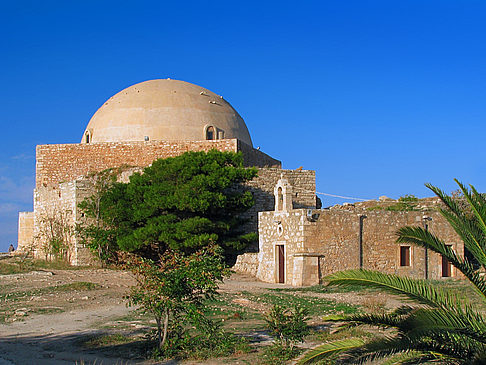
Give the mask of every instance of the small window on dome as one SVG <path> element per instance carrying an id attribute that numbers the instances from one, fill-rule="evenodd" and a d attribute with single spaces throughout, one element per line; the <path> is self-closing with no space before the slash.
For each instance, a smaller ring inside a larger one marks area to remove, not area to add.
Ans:
<path id="1" fill-rule="evenodd" d="M 86 132 L 85 137 L 85 143 L 89 144 L 90 142 L 90 133 L 88 132 Z"/>
<path id="2" fill-rule="evenodd" d="M 209 126 L 206 130 L 206 140 L 214 140 L 215 138 L 215 128 L 213 126 Z"/>

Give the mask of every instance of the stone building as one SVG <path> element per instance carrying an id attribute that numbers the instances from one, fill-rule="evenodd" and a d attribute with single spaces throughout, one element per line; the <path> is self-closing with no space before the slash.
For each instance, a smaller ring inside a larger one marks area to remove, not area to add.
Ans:
<path id="1" fill-rule="evenodd" d="M 279 161 L 254 148 L 247 127 L 239 114 L 224 98 L 202 87 L 181 81 L 167 79 L 142 82 L 119 92 L 104 103 L 91 119 L 82 135 L 81 142 L 76 144 L 39 145 L 36 149 L 36 182 L 33 212 L 19 212 L 18 252 L 33 252 L 34 257 L 50 258 L 49 247 L 52 242 L 61 238 L 66 248 L 65 256 L 73 266 L 92 263 L 93 256 L 81 243 L 74 228 L 83 218 L 83 214 L 78 208 L 78 204 L 93 193 L 93 182 L 89 175 L 110 168 L 121 168 L 120 180 L 127 181 L 130 174 L 150 165 L 156 159 L 176 156 L 188 151 L 207 151 L 212 150 L 242 152 L 245 166 L 258 167 L 258 176 L 243 187 L 253 193 L 256 204 L 245 214 L 248 219 L 247 231 L 259 231 L 258 253 L 240 255 L 234 269 L 249 273 L 264 281 L 291 284 L 296 286 L 317 284 L 326 275 L 343 269 L 362 268 L 432 279 L 456 276 L 455 269 L 438 255 L 420 248 L 395 244 L 395 232 L 400 226 L 425 224 L 462 255 L 464 250 L 462 243 L 450 227 L 437 212 L 429 207 L 416 211 L 369 210 L 366 203 L 331 209 L 316 209 L 315 171 L 302 170 L 283 170 Z"/>
<path id="2" fill-rule="evenodd" d="M 436 209 L 438 201 L 433 199 L 426 200 L 413 211 L 398 211 L 373 208 L 386 208 L 387 203 L 398 203 L 390 199 L 380 202 L 375 201 L 337 207 L 333 209 L 294 209 L 292 200 L 294 195 L 293 186 L 283 175 L 276 185 L 274 191 L 274 210 L 259 213 L 259 252 L 255 254 L 245 254 L 240 256 L 236 265 L 237 270 L 249 273 L 266 282 L 283 283 L 299 286 L 319 284 L 323 277 L 338 271 L 350 269 L 367 269 L 417 278 L 434 279 L 460 276 L 449 262 L 438 254 L 419 247 L 396 243 L 396 232 L 400 227 L 412 225 L 424 226 L 449 244 L 462 257 L 464 253 L 463 243 L 452 228 Z"/>
<path id="3" fill-rule="evenodd" d="M 256 231 L 259 211 L 269 210 L 273 205 L 273 188 L 282 173 L 294 184 L 296 192 L 293 202 L 296 207 L 308 208 L 316 206 L 314 171 L 288 170 L 281 169 L 281 162 L 254 148 L 246 124 L 238 113 L 223 97 L 199 86 L 182 81 L 168 79 L 147 81 L 129 87 L 113 96 L 102 105 L 90 120 L 78 144 L 39 145 L 36 149 L 36 184 L 34 192 L 34 212 L 19 212 L 19 228 L 18 248 L 20 252 L 31 251 L 35 257 L 49 258 L 48 248 L 52 238 L 61 236 L 67 245 L 66 257 L 73 265 L 83 265 L 91 262 L 92 258 L 87 248 L 80 243 L 74 228 L 83 216 L 77 205 L 93 192 L 93 187 L 88 175 L 105 169 L 123 167 L 128 172 L 150 165 L 155 159 L 176 156 L 188 151 L 207 151 L 212 150 L 242 152 L 245 166 L 258 166 L 258 176 L 245 186 L 255 195 L 256 205 L 246 213 L 249 222 L 246 229 Z"/>

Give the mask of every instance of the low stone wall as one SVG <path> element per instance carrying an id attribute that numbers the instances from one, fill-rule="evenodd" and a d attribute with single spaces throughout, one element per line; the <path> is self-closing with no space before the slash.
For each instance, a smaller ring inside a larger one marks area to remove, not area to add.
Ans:
<path id="1" fill-rule="evenodd" d="M 235 264 L 231 269 L 237 272 L 250 275 L 256 277 L 257 272 L 258 268 L 258 253 L 244 253 L 246 254 L 239 255 Z"/>

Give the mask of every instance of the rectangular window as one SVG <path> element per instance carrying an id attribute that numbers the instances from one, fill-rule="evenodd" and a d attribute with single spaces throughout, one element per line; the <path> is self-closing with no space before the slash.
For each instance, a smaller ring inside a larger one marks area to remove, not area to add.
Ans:
<path id="1" fill-rule="evenodd" d="M 411 249 L 410 246 L 400 246 L 400 266 L 410 266 L 411 264 L 411 257 L 410 253 Z"/>

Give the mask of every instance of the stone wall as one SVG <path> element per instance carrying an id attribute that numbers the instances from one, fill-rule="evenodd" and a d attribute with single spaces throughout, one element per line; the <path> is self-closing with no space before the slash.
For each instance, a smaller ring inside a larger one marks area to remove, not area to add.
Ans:
<path id="1" fill-rule="evenodd" d="M 88 248 L 81 244 L 78 236 L 75 230 L 76 223 L 80 222 L 81 216 L 78 204 L 93 193 L 92 183 L 88 180 L 78 180 L 65 183 L 61 183 L 56 186 L 39 187 L 34 190 L 34 241 L 35 243 L 33 253 L 35 258 L 50 259 L 54 259 L 53 255 L 49 253 L 50 238 L 61 236 L 59 230 L 63 230 L 62 236 L 64 243 L 68 248 L 66 260 L 72 265 L 86 265 L 94 263 L 94 258 L 90 253 Z"/>
<path id="2" fill-rule="evenodd" d="M 286 170 L 275 168 L 260 168 L 258 171 L 258 176 L 252 180 L 246 183 L 244 188 L 249 190 L 253 195 L 255 200 L 255 205 L 242 216 L 250 221 L 245 226 L 245 230 L 253 232 L 258 232 L 258 212 L 273 210 L 275 202 L 274 195 L 274 188 L 277 182 L 282 176 L 287 179 L 293 188 L 293 194 L 292 199 L 294 207 L 316 208 L 316 202 L 315 171 L 311 170 Z M 257 246 L 252 248 L 256 250 Z"/>
<path id="3" fill-rule="evenodd" d="M 75 250 L 74 231 L 76 204 L 75 195 L 76 186 L 74 181 L 56 185 L 58 186 L 39 187 L 34 190 L 34 239 L 35 243 L 33 253 L 35 258 L 52 259 L 49 248 L 52 239 L 56 237 L 62 237 L 64 242 L 69 248 L 68 254 L 66 258 L 68 262 L 74 263 L 75 259 Z"/>
<path id="4" fill-rule="evenodd" d="M 377 211 L 313 210 L 310 217 L 306 209 L 298 209 L 287 212 L 263 212 L 259 214 L 259 233 L 260 237 L 258 279 L 269 282 L 277 282 L 277 254 L 276 245 L 283 245 L 285 252 L 285 282 L 296 286 L 316 284 L 325 276 L 338 271 L 361 268 L 417 278 L 426 278 L 425 249 L 411 245 L 403 245 L 410 246 L 410 266 L 400 266 L 400 244 L 396 243 L 396 233 L 399 228 L 405 226 L 423 226 L 423 211 Z M 460 256 L 464 255 L 463 243 L 449 224 L 437 211 L 429 211 L 428 215 L 432 220 L 428 222 L 428 229 L 451 246 Z M 427 279 L 442 279 L 442 256 L 428 250 L 428 268 Z M 461 274 L 452 267 L 452 277 L 462 278 Z M 362 223 L 361 227 L 360 218 L 363 214 Z"/>
<path id="5" fill-rule="evenodd" d="M 366 213 L 366 217 L 363 222 L 363 265 L 364 269 L 378 270 L 383 272 L 410 276 L 418 278 L 425 278 L 425 249 L 411 245 L 411 266 L 400 266 L 399 258 L 400 254 L 400 245 L 396 243 L 396 231 L 402 226 L 423 226 L 423 213 L 414 211 L 402 212 L 381 211 Z M 426 214 L 432 219 L 428 224 L 429 231 L 442 239 L 446 244 L 450 244 L 460 256 L 464 256 L 464 248 L 463 243 L 452 228 L 439 212 L 431 211 Z M 428 279 L 441 279 L 441 255 L 428 251 Z"/>
<path id="6" fill-rule="evenodd" d="M 25 253 L 29 252 L 32 248 L 33 244 L 34 230 L 34 212 L 19 212 L 18 231 L 18 236 L 17 251 Z"/>
<path id="7" fill-rule="evenodd" d="M 38 145 L 36 151 L 36 187 L 46 186 L 75 180 L 94 172 L 125 165 L 132 166 L 147 166 L 157 159 L 177 156 L 188 151 L 208 151 L 212 149 L 235 152 L 242 150 L 247 166 L 268 167 L 279 167 L 281 163 L 267 155 L 235 139 L 222 139 L 224 140 L 167 142 L 162 141 L 98 143 L 88 144 L 72 144 Z"/>
<path id="8" fill-rule="evenodd" d="M 270 167 L 277 168 L 281 168 L 281 162 L 272 158 L 266 154 L 261 151 L 256 149 L 245 143 L 237 139 L 237 151 L 241 151 L 243 155 L 244 166 Z"/>

